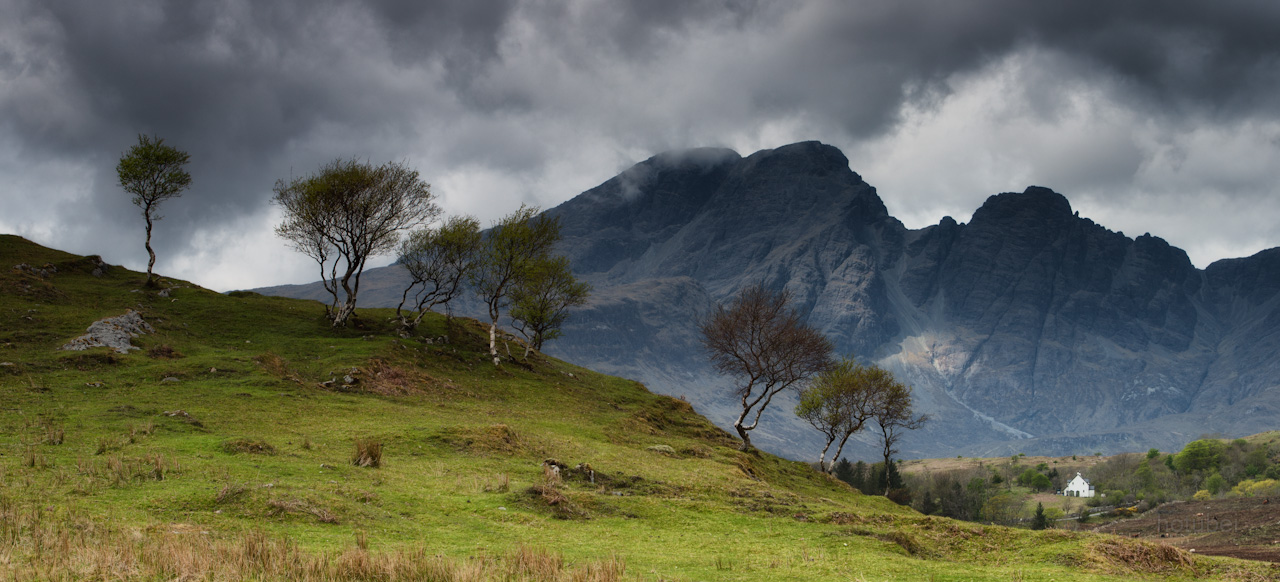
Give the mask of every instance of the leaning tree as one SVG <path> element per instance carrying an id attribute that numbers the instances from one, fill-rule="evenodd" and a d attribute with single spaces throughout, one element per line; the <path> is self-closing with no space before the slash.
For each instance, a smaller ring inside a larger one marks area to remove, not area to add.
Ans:
<path id="1" fill-rule="evenodd" d="M 147 286 L 154 285 L 153 268 L 157 257 L 151 245 L 153 222 L 163 218 L 158 213 L 158 206 L 166 200 L 181 196 L 182 191 L 190 186 L 192 176 L 182 168 L 191 160 L 189 154 L 165 144 L 163 139 L 139 134 L 137 144 L 132 146 L 120 159 L 117 168 L 119 184 L 125 191 L 133 195 L 132 203 L 142 209 L 146 225 L 145 247 L 149 256 L 147 271 Z"/>
<path id="2" fill-rule="evenodd" d="M 801 391 L 800 398 L 795 410 L 796 414 L 822 433 L 826 439 L 819 460 L 819 469 L 831 473 L 848 439 L 854 434 L 862 430 L 868 421 L 874 417 L 886 394 L 894 382 L 892 375 L 877 366 L 862 366 L 850 358 L 845 358 L 818 374 L 812 383 Z M 839 441 L 830 466 L 826 462 L 826 455 L 831 445 Z"/>
<path id="3" fill-rule="evenodd" d="M 397 315 L 403 328 L 410 331 L 416 328 L 426 313 L 436 306 L 443 305 L 448 310 L 449 303 L 462 293 L 467 277 L 475 266 L 482 240 L 478 220 L 469 216 L 450 217 L 438 228 L 428 227 L 411 232 L 401 243 L 397 259 L 409 275 L 410 280 L 402 295 L 402 300 L 397 307 Z"/>
<path id="4" fill-rule="evenodd" d="M 743 441 L 740 449 L 746 451 L 752 448 L 748 432 L 756 428 L 763 412 L 777 394 L 804 381 L 828 367 L 832 345 L 819 331 L 803 322 L 801 316 L 789 306 L 789 292 L 768 290 L 763 284 L 755 284 L 744 289 L 726 305 L 720 304 L 700 325 L 703 346 L 716 370 L 736 379 L 735 395 L 740 398 L 742 410 L 733 425 Z M 754 414 L 751 423 L 745 420 Z"/>
<path id="5" fill-rule="evenodd" d="M 489 334 L 490 355 L 496 368 L 501 362 L 496 345 L 498 322 L 504 309 L 509 306 L 516 288 L 539 262 L 549 259 L 552 247 L 560 238 L 560 224 L 558 219 L 539 212 L 538 208 L 523 206 L 496 222 L 484 237 L 475 267 L 469 275 L 472 286 L 487 308 L 490 321 Z"/>
<path id="6" fill-rule="evenodd" d="M 573 276 L 568 257 L 554 256 L 535 261 L 513 289 L 510 313 L 513 327 L 526 338 L 525 359 L 532 350 L 541 350 L 545 341 L 560 337 L 562 324 L 567 320 L 570 308 L 585 304 L 590 294 L 591 284 L 579 281 Z"/>
<path id="7" fill-rule="evenodd" d="M 414 170 L 393 162 L 378 166 L 355 160 L 338 159 L 323 166 L 314 174 L 275 183 L 273 202 L 284 210 L 284 221 L 276 227 L 276 233 L 319 264 L 322 282 L 332 299 L 326 313 L 334 326 L 343 326 L 354 312 L 359 288 L 359 279 L 368 258 L 396 250 L 400 232 L 434 220 L 441 213 L 428 186 Z"/>

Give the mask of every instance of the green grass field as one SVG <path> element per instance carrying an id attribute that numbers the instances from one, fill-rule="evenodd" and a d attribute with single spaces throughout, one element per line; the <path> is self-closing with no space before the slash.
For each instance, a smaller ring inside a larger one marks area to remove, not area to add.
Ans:
<path id="1" fill-rule="evenodd" d="M 116 267 L 95 278 L 90 260 L 37 246 L 15 236 L 0 236 L 0 580 L 984 580 L 1275 579 L 1267 565 L 1194 556 L 1179 550 L 1125 539 L 1060 531 L 1033 532 L 926 517 L 877 497 L 864 496 L 800 463 L 736 449 L 736 442 L 680 400 L 650 393 L 636 382 L 599 374 L 539 355 L 495 369 L 487 360 L 484 329 L 474 321 L 431 318 L 414 337 L 400 337 L 387 310 L 361 310 L 358 325 L 332 330 L 318 303 L 245 294 L 221 295 L 180 281 L 164 280 L 167 295 L 141 287 L 145 276 Z M 124 313 L 136 309 L 156 331 L 135 338 L 136 352 L 58 350 L 96 320 Z M 353 465 L 357 441 L 382 448 L 378 467 Z M 57 267 L 48 277 L 9 268 L 20 263 Z M 563 468 L 551 475 L 548 459 Z"/>

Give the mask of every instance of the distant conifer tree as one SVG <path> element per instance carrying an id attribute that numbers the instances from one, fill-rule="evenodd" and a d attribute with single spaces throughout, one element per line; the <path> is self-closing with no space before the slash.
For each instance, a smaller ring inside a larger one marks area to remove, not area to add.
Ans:
<path id="1" fill-rule="evenodd" d="M 833 474 L 838 479 L 853 486 L 854 470 L 854 466 L 845 458 L 841 458 L 835 465 Z"/>
<path id="2" fill-rule="evenodd" d="M 1042 530 L 1048 528 L 1048 520 L 1045 514 L 1042 502 L 1038 503 L 1037 508 L 1032 521 L 1031 528 L 1033 530 Z"/>

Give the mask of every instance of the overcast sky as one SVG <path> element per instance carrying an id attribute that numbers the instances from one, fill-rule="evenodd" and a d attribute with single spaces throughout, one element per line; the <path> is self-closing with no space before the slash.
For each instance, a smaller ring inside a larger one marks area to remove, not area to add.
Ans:
<path id="1" fill-rule="evenodd" d="M 155 134 L 191 154 L 192 189 L 164 205 L 156 231 L 157 271 L 221 290 L 316 280 L 317 268 L 274 236 L 271 190 L 276 179 L 308 173 L 338 156 L 406 163 L 422 172 L 448 213 L 471 213 L 486 223 L 525 202 L 552 207 L 662 150 L 723 145 L 745 154 L 812 138 L 837 146 L 907 227 L 920 228 L 949 215 L 964 222 L 988 195 L 1042 184 L 1065 194 L 1082 215 L 1134 237 L 1148 231 L 1188 251 L 1196 266 L 1280 245 L 1280 4 L 1271 0 L 1028 1 L 1024 0 L 697 0 L 200 1 L 0 0 L 0 232 L 19 234 L 45 245 L 145 270 L 142 217 L 116 182 L 115 164 L 140 133 Z"/>

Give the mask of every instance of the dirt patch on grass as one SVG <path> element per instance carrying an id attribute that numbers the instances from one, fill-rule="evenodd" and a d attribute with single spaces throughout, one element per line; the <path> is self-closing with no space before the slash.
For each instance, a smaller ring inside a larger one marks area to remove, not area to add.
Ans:
<path id="1" fill-rule="evenodd" d="M 490 454 L 513 455 L 529 452 L 523 437 L 504 423 L 480 427 L 456 426 L 446 427 L 430 437 L 429 440 L 441 443 L 460 451 L 478 454 Z"/>
<path id="2" fill-rule="evenodd" d="M 420 370 L 409 367 L 396 366 L 384 360 L 375 358 L 364 368 L 360 369 L 361 391 L 386 396 L 402 396 L 425 393 L 440 394 L 451 394 L 458 391 L 458 387 L 450 382 L 432 376 Z"/>
<path id="3" fill-rule="evenodd" d="M 549 484 L 535 484 L 524 491 L 524 498 L 534 506 L 546 509 L 556 518 L 569 520 L 578 519 L 587 519 L 591 516 L 586 509 L 573 501 L 560 487 Z"/>
<path id="4" fill-rule="evenodd" d="M 185 356 L 167 344 L 159 344 L 161 345 L 154 346 L 147 350 L 148 356 L 154 359 L 177 359 L 185 357 Z"/>
<path id="5" fill-rule="evenodd" d="M 239 454 L 243 453 L 248 454 L 273 455 L 277 452 L 274 446 L 262 440 L 254 440 L 241 438 L 228 441 L 223 443 L 221 449 L 228 454 Z"/>
<path id="6" fill-rule="evenodd" d="M 269 351 L 254 358 L 254 361 L 258 364 L 270 375 L 276 378 L 292 382 L 298 384 L 304 384 L 304 381 L 299 373 L 290 367 L 287 361 L 279 355 Z"/>
<path id="7" fill-rule="evenodd" d="M 331 511 L 313 502 L 303 499 L 274 499 L 267 502 L 269 516 L 275 517 L 287 514 L 300 515 L 309 515 L 320 523 L 333 524 L 339 523 L 338 516 Z"/>
<path id="8" fill-rule="evenodd" d="M 1280 504 L 1280 499 L 1252 498 L 1241 498 L 1166 503 L 1135 518 L 1114 522 L 1094 529 L 1100 532 L 1135 538 L 1158 540 L 1201 554 L 1218 555 L 1280 563 Z"/>
<path id="9" fill-rule="evenodd" d="M 695 412 L 693 408 L 688 402 L 674 398 L 661 396 L 638 409 L 620 423 L 626 433 L 634 434 L 657 435 L 661 434 L 683 436 L 700 439 L 714 444 L 729 445 L 734 442 L 729 434 Z"/>
<path id="10" fill-rule="evenodd" d="M 82 353 L 72 356 L 66 356 L 59 358 L 59 361 L 80 371 L 88 371 L 100 369 L 107 366 L 112 366 L 119 363 L 120 359 L 113 353 Z"/>
<path id="11" fill-rule="evenodd" d="M 1169 545 L 1137 540 L 1129 540 L 1112 538 L 1098 541 L 1088 547 L 1089 556 L 1096 561 L 1108 565 L 1109 569 L 1124 572 L 1164 574 L 1178 572 L 1192 572 L 1195 567 L 1190 552 Z"/>

